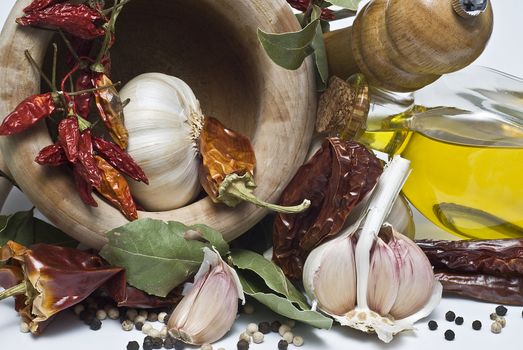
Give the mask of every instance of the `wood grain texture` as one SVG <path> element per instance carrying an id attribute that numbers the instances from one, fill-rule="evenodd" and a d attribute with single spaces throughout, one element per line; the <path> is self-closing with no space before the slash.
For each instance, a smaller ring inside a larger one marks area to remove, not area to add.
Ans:
<path id="1" fill-rule="evenodd" d="M 450 0 L 373 0 L 358 13 L 352 28 L 344 28 L 325 36 L 331 73 L 344 78 L 358 71 L 364 73 L 372 84 L 396 91 L 414 91 L 434 81 L 443 74 L 459 70 L 474 61 L 483 51 L 490 37 L 493 26 L 492 8 L 490 2 L 485 12 L 476 17 L 464 18 L 455 13 Z"/>
<path id="2" fill-rule="evenodd" d="M 120 40 L 113 53 L 114 78 L 125 81 L 144 71 L 155 71 L 178 76 L 194 88 L 204 111 L 251 137 L 258 161 L 255 177 L 258 185 L 255 193 L 263 200 L 272 202 L 277 200 L 281 192 L 303 161 L 308 149 L 313 129 L 316 105 L 315 83 L 312 63 L 309 59 L 297 71 L 287 71 L 272 63 L 258 43 L 255 33 L 258 27 L 271 32 L 297 31 L 300 26 L 284 0 L 222 1 L 205 0 L 186 2 L 159 0 L 134 0 L 122 12 L 117 30 Z M 22 134 L 0 139 L 0 145 L 8 168 L 23 191 L 38 209 L 61 229 L 88 246 L 99 249 L 106 241 L 104 232 L 128 222 L 119 212 L 99 198 L 97 208 L 90 208 L 83 204 L 75 190 L 70 175 L 65 170 L 39 166 L 33 160 L 40 149 L 52 142 L 43 122 Z M 0 115 L 6 115 L 24 98 L 39 91 L 39 79 L 23 56 L 23 51 L 28 48 L 37 62 L 42 63 L 52 35 L 47 31 L 18 27 L 14 20 L 31 0 L 19 0 L 14 7 L 0 36 Z M 222 232 L 227 240 L 231 240 L 247 230 L 265 215 L 266 211 L 249 204 L 242 204 L 235 208 L 213 204 L 210 199 L 205 198 L 179 209 L 161 212 L 139 212 L 139 218 L 149 217 L 165 220 L 177 220 L 189 225 L 197 223 L 206 224 Z M 192 20 L 183 20 L 184 16 Z"/>

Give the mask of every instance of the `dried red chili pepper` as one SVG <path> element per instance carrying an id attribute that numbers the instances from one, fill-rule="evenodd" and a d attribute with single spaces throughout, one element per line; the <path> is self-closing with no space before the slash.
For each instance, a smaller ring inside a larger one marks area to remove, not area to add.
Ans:
<path id="1" fill-rule="evenodd" d="M 305 12 L 307 11 L 310 5 L 311 0 L 287 0 L 290 6 L 300 11 Z M 332 10 L 325 8 L 323 8 L 321 14 L 321 18 L 325 20 L 331 20 L 335 19 L 335 17 Z"/>
<path id="2" fill-rule="evenodd" d="M 41 165 L 57 166 L 65 164 L 68 161 L 65 153 L 62 147 L 58 143 L 54 143 L 56 144 L 49 145 L 40 150 L 39 154 L 36 157 L 34 161 Z"/>
<path id="3" fill-rule="evenodd" d="M 61 0 L 34 0 L 31 4 L 24 8 L 23 11 L 24 13 L 28 13 L 42 10 L 49 6 L 58 2 L 63 1 Z"/>
<path id="4" fill-rule="evenodd" d="M 102 174 L 102 181 L 101 186 L 97 187 L 97 191 L 116 207 L 130 220 L 134 220 L 138 218 L 136 206 L 132 197 L 129 186 L 123 175 L 109 164 L 109 163 L 99 156 L 95 156 L 96 163 Z"/>
<path id="5" fill-rule="evenodd" d="M 52 93 L 45 93 L 28 97 L 17 106 L 14 111 L 7 115 L 0 126 L 0 135 L 12 135 L 23 131 L 29 128 L 42 119 L 51 115 L 56 108 L 55 99 L 55 95 Z"/>
<path id="6" fill-rule="evenodd" d="M 450 293 L 496 303 L 516 305 L 523 305 L 523 239 L 504 239 L 502 240 L 483 240 L 443 241 L 421 240 L 416 242 L 426 255 L 435 268 L 435 277 L 442 283 L 444 291 Z"/>
<path id="7" fill-rule="evenodd" d="M 94 255 L 75 249 L 44 244 L 35 244 L 29 249 L 10 241 L 1 249 L 1 261 L 7 262 L 13 266 L 21 266 L 25 276 L 23 282 L 0 293 L 0 299 L 15 295 L 25 294 L 26 300 L 22 309 L 17 310 L 24 321 L 28 323 L 33 334 L 40 334 L 48 321 L 59 312 L 80 302 L 86 298 L 109 279 L 122 271 L 121 268 L 108 266 L 102 259 Z"/>
<path id="8" fill-rule="evenodd" d="M 78 164 L 73 167 L 73 175 L 76 188 L 81 198 L 84 203 L 93 207 L 97 207 L 98 205 L 92 195 L 92 186 L 89 182 L 84 179 L 84 174 L 80 168 Z"/>
<path id="9" fill-rule="evenodd" d="M 76 116 L 72 116 L 61 120 L 58 125 L 58 141 L 65 153 L 67 158 L 70 162 L 75 162 L 78 156 L 78 147 L 80 136 L 78 120 Z"/>
<path id="10" fill-rule="evenodd" d="M 304 211 L 311 203 L 306 199 L 299 205 L 287 207 L 266 203 L 258 199 L 251 192 L 256 186 L 254 179 L 254 171 L 256 160 L 254 151 L 248 138 L 232 130 L 228 129 L 216 119 L 211 117 L 206 117 L 199 138 L 199 148 L 202 159 L 202 165 L 200 169 L 200 182 L 211 199 L 215 202 L 221 202 L 233 208 L 242 201 L 248 201 L 256 205 L 276 211 L 292 213 Z"/>
<path id="11" fill-rule="evenodd" d="M 74 100 L 76 111 L 79 115 L 85 119 L 87 119 L 90 111 L 90 104 L 92 96 L 92 93 L 85 92 L 75 96 Z M 75 84 L 75 90 L 80 91 L 87 90 L 93 88 L 90 71 L 84 70 L 79 73 L 76 79 Z"/>
<path id="12" fill-rule="evenodd" d="M 147 184 L 149 183 L 145 174 L 138 164 L 137 165 L 131 156 L 114 143 L 95 136 L 92 137 L 92 138 L 95 149 L 97 153 L 110 163 L 113 167 L 137 181 L 141 181 Z"/>
<path id="13" fill-rule="evenodd" d="M 89 40 L 105 35 L 105 30 L 95 24 L 102 21 L 103 17 L 100 12 L 83 4 L 58 3 L 39 11 L 29 13 L 22 17 L 16 19 L 17 23 L 23 26 L 34 26 L 49 27 L 62 30 L 72 35 Z"/>
<path id="14" fill-rule="evenodd" d="M 102 173 L 98 167 L 97 163 L 94 158 L 91 132 L 88 128 L 81 133 L 79 141 L 78 161 L 77 168 L 79 173 L 81 174 L 85 181 L 95 187 L 99 187 L 102 182 Z"/>
<path id="15" fill-rule="evenodd" d="M 283 205 L 296 203 L 300 198 L 311 198 L 312 205 L 306 212 L 294 215 L 288 215 L 280 214 L 276 215 L 273 227 L 273 261 L 281 267 L 287 277 L 295 280 L 301 279 L 304 262 L 311 251 L 327 239 L 339 233 L 352 210 L 357 206 L 372 189 L 383 169 L 381 162 L 368 150 L 364 146 L 352 141 L 346 141 L 335 138 L 329 138 L 324 141 L 320 150 L 305 164 L 299 169 L 282 194 L 279 203 Z"/>
<path id="16" fill-rule="evenodd" d="M 121 100 L 118 93 L 114 87 L 112 82 L 105 74 L 97 74 L 92 79 L 92 83 L 95 88 L 101 88 L 105 86 L 111 86 L 105 89 L 101 89 L 94 92 L 96 104 L 100 114 L 100 116 L 114 141 L 123 149 L 126 149 L 128 144 L 128 133 L 124 123 L 123 108 Z"/>

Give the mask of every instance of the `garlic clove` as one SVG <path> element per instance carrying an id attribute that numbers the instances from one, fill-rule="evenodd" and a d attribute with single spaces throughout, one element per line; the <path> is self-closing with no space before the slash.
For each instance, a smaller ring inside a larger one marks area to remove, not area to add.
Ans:
<path id="1" fill-rule="evenodd" d="M 204 260 L 195 278 L 195 282 L 189 289 L 184 297 L 174 310 L 168 322 L 169 333 L 175 338 L 179 338 L 188 343 L 198 345 L 215 342 L 224 336 L 231 328 L 236 317 L 238 306 L 238 299 L 244 300 L 243 290 L 236 272 L 222 260 L 218 253 L 204 247 Z"/>
<path id="2" fill-rule="evenodd" d="M 400 275 L 399 282 L 400 280 L 398 295 L 390 313 L 395 319 L 402 319 L 413 314 L 427 303 L 431 296 L 435 281 L 432 267 L 428 259 L 421 249 L 411 240 L 397 232 L 394 232 L 394 237 L 389 243 L 390 248 L 394 251 Z"/>

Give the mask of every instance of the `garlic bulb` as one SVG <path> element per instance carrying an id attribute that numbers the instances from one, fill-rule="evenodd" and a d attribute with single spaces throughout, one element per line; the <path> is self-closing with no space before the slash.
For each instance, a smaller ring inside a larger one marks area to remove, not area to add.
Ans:
<path id="1" fill-rule="evenodd" d="M 167 325 L 169 334 L 175 338 L 179 338 L 188 343 L 198 345 L 215 342 L 224 336 L 231 328 L 236 318 L 238 306 L 238 299 L 245 301 L 242 287 L 236 271 L 224 262 L 218 253 L 204 247 L 204 258 L 199 270 L 194 278 L 194 283 L 172 313 Z"/>
<path id="2" fill-rule="evenodd" d="M 345 230 L 336 238 L 321 245 L 311 252 L 306 261 L 304 268 L 303 280 L 305 288 L 315 307 L 335 318 L 341 324 L 367 332 L 375 332 L 382 341 L 389 342 L 394 334 L 412 328 L 414 322 L 428 315 L 437 305 L 441 299 L 442 285 L 435 280 L 431 265 L 426 256 L 416 244 L 383 222 L 390 211 L 408 173 L 409 161 L 396 156 L 386 168 L 372 194 L 367 209 L 357 222 Z"/>
<path id="3" fill-rule="evenodd" d="M 149 186 L 134 181 L 130 182 L 132 193 L 146 210 L 157 211 L 168 210 L 180 207 L 194 199 L 200 190 L 198 175 L 199 163 L 194 140 L 197 139 L 203 118 L 199 103 L 189 86 L 178 78 L 159 73 L 148 73 L 137 76 L 127 83 L 120 92 L 121 99 L 131 99 L 125 110 L 125 124 L 129 133 L 129 143 L 127 151 L 145 172 L 149 179 Z"/>

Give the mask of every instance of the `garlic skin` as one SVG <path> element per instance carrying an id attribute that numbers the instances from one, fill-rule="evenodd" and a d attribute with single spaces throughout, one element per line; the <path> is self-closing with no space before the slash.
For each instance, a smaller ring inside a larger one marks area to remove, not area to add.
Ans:
<path id="1" fill-rule="evenodd" d="M 138 201 L 147 211 L 161 211 L 174 209 L 183 206 L 194 199 L 200 191 L 200 186 L 198 177 L 199 165 L 198 155 L 194 140 L 198 137 L 204 118 L 198 101 L 189 86 L 178 78 L 159 73 L 145 73 L 134 78 L 121 89 L 120 94 L 121 100 L 130 99 L 129 103 L 125 108 L 125 122 L 129 135 L 129 143 L 127 151 L 130 155 L 140 166 L 149 178 L 149 186 L 130 180 L 131 191 Z"/>
<path id="2" fill-rule="evenodd" d="M 199 270 L 194 278 L 194 284 L 184 291 L 185 295 L 172 313 L 167 325 L 168 331 L 171 336 L 178 338 L 189 344 L 200 345 L 207 343 L 212 343 L 222 338 L 231 328 L 237 315 L 238 305 L 238 299 L 245 303 L 244 293 L 236 271 L 223 261 L 218 252 L 204 248 L 204 258 Z"/>
<path id="3" fill-rule="evenodd" d="M 303 281 L 306 292 L 316 308 L 333 317 L 341 324 L 366 332 L 375 332 L 382 341 L 391 342 L 393 335 L 405 330 L 413 329 L 413 323 L 429 314 L 438 304 L 441 299 L 442 286 L 434 277 L 432 267 L 428 259 L 418 246 L 407 237 L 399 233 L 387 224 L 383 224 L 406 178 L 410 162 L 397 156 L 386 168 L 373 192 L 367 208 L 356 222 L 333 239 L 321 245 L 311 252 L 304 265 Z"/>

